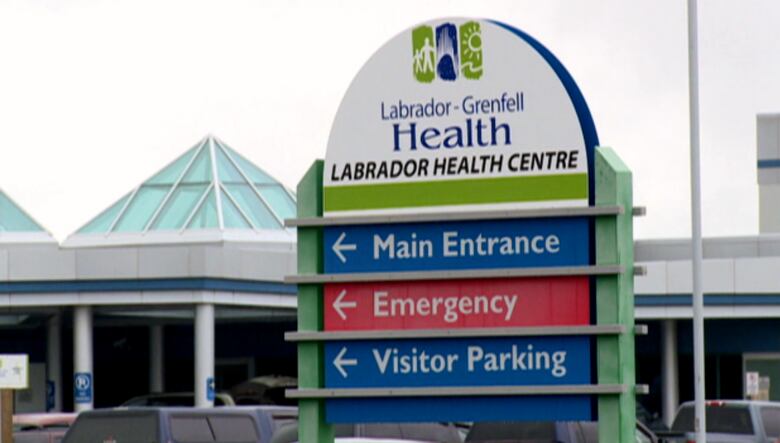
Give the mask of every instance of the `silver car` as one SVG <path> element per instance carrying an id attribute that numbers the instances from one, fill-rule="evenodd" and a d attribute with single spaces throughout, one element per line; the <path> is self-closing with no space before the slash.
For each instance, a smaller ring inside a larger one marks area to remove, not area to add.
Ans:
<path id="1" fill-rule="evenodd" d="M 706 402 L 706 440 L 710 443 L 739 443 L 743 442 L 760 443 L 773 443 L 780 439 L 780 402 L 770 402 L 739 400 L 716 400 Z M 686 442 L 695 438 L 694 427 L 694 402 L 686 402 L 680 406 L 672 426 L 671 432 L 664 436 L 668 442 Z"/>

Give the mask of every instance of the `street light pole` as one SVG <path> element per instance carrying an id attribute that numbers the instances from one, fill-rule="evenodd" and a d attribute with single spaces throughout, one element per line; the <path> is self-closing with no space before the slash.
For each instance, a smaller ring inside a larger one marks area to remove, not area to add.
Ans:
<path id="1" fill-rule="evenodd" d="M 703 253 L 701 227 L 701 205 L 699 107 L 698 72 L 698 53 L 697 0 L 688 0 L 688 36 L 689 94 L 690 129 L 691 183 L 692 241 L 693 318 L 694 358 L 695 422 L 696 443 L 706 443 L 705 381 L 703 302 L 702 279 L 702 259 Z"/>

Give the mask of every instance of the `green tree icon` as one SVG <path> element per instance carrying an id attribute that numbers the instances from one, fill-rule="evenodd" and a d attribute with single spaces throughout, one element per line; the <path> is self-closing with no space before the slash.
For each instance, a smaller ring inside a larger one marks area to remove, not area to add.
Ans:
<path id="1" fill-rule="evenodd" d="M 461 72 L 464 77 L 474 80 L 478 79 L 482 76 L 483 70 L 483 57 L 481 28 L 479 23 L 474 21 L 470 21 L 463 24 L 459 27 L 459 34 L 461 57 Z"/>
<path id="2" fill-rule="evenodd" d="M 420 82 L 425 83 L 430 83 L 435 79 L 436 53 L 433 27 L 428 26 L 421 26 L 414 29 L 412 33 L 413 53 L 413 70 L 415 78 Z"/>

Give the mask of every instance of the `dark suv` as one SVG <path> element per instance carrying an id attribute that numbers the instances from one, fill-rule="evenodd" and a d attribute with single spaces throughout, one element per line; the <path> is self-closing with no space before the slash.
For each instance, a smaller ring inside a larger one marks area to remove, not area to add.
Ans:
<path id="1" fill-rule="evenodd" d="M 211 409 L 189 408 L 143 408 L 131 409 L 119 408 L 115 409 L 87 411 L 80 414 L 63 439 L 63 443 L 202 443 L 210 442 L 235 443 L 266 443 L 271 437 L 261 438 L 262 428 L 256 411 L 252 408 L 221 408 Z"/>

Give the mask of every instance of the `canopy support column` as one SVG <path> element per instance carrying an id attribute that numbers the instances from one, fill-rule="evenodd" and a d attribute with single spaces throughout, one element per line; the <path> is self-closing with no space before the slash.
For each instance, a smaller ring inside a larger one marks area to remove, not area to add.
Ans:
<path id="1" fill-rule="evenodd" d="M 662 407 L 663 421 L 667 426 L 671 426 L 675 416 L 679 403 L 679 381 L 678 366 L 677 343 L 677 327 L 676 320 L 672 319 L 668 319 L 661 322 L 662 330 Z"/>
<path id="2" fill-rule="evenodd" d="M 155 324 L 149 327 L 149 339 L 150 373 L 150 383 L 149 388 L 150 392 L 164 392 L 164 325 Z"/>
<path id="3" fill-rule="evenodd" d="M 213 304 L 196 304 L 195 310 L 195 407 L 213 407 L 214 403 L 214 348 L 215 310 Z"/>
<path id="4" fill-rule="evenodd" d="M 93 409 L 94 403 L 93 350 L 93 315 L 91 306 L 78 306 L 74 308 L 73 322 L 74 340 L 74 411 L 79 412 Z"/>

